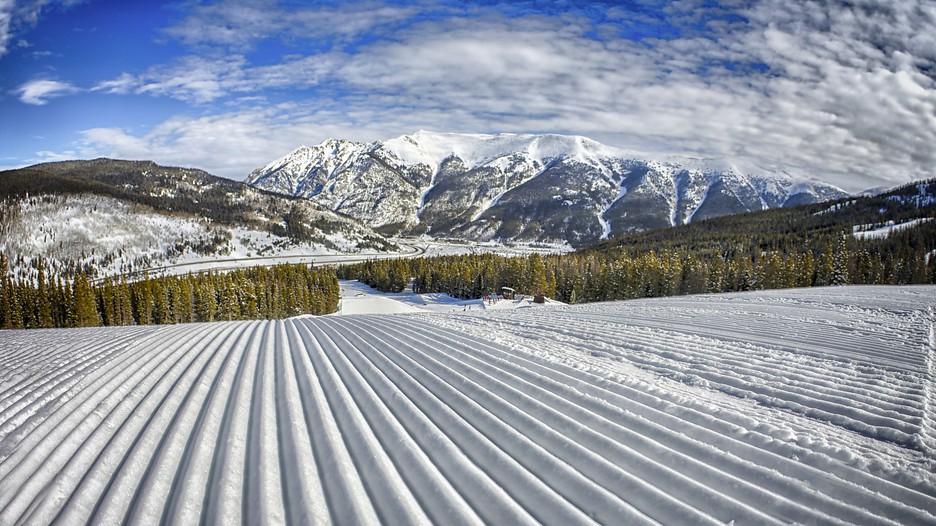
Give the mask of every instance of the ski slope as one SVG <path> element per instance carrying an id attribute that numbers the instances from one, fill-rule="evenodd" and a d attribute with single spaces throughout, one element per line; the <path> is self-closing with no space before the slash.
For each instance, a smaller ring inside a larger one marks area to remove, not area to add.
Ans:
<path id="1" fill-rule="evenodd" d="M 447 524 L 936 524 L 935 286 L 807 289 L 501 310 L 333 316 L 170 326 L 0 332 L 0 524 L 160 523 Z"/>

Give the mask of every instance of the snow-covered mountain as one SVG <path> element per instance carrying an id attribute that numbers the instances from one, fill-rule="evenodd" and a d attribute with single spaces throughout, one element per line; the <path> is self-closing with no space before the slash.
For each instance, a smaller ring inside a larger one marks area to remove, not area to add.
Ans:
<path id="1" fill-rule="evenodd" d="M 673 157 L 662 160 L 611 147 L 581 136 L 543 135 L 475 135 L 423 132 L 369 144 L 333 139 L 313 147 L 303 146 L 247 176 L 246 182 L 255 187 L 290 195 L 307 197 L 327 208 L 355 217 L 386 233 L 422 233 L 482 240 L 566 241 L 577 246 L 619 235 L 735 213 L 823 201 L 846 196 L 842 190 L 831 185 L 779 172 L 722 160 Z"/>
<path id="2" fill-rule="evenodd" d="M 100 159 L 43 164 L 0 173 L 0 249 L 14 269 L 35 271 L 35 260 L 40 257 L 47 271 L 67 273 L 78 268 L 93 276 L 122 274 L 206 258 L 255 258 L 297 254 L 357 253 L 363 251 L 393 251 L 397 247 L 359 221 L 323 208 L 309 201 L 265 192 L 236 181 L 215 177 L 201 170 L 160 166 L 152 162 Z"/>

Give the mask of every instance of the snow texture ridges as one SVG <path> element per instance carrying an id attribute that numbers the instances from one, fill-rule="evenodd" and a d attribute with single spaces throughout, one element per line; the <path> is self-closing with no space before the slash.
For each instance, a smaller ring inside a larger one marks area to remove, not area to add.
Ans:
<path id="1" fill-rule="evenodd" d="M 749 293 L 479 313 L 375 315 L 143 327 L 5 332 L 0 337 L 0 523 L 175 523 L 536 524 L 783 524 L 787 523 L 936 524 L 935 460 L 925 438 L 932 414 L 933 286 L 915 287 L 860 287 Z"/>

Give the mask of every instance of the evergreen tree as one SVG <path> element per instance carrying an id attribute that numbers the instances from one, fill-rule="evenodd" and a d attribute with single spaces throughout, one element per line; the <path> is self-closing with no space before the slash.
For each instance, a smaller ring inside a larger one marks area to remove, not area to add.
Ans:
<path id="1" fill-rule="evenodd" d="M 74 308 L 74 316 L 75 326 L 80 327 L 91 327 L 100 326 L 102 322 L 98 309 L 97 300 L 97 296 L 88 279 L 82 272 L 75 276 L 73 288 Z"/>
<path id="2" fill-rule="evenodd" d="M 832 256 L 831 271 L 829 281 L 829 285 L 846 285 L 850 283 L 849 276 L 849 253 L 847 245 L 847 235 L 843 232 L 837 242 Z"/>

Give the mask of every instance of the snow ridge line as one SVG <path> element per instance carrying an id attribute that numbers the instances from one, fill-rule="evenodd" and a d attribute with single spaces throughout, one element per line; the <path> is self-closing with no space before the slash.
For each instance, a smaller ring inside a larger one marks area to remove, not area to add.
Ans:
<path id="1" fill-rule="evenodd" d="M 0 460 L 0 524 L 158 523 L 199 522 L 528 524 L 794 522 L 803 523 L 936 524 L 936 485 L 931 476 L 936 321 L 933 307 L 920 299 L 916 306 L 842 311 L 811 328 L 804 324 L 798 336 L 816 346 L 799 357 L 734 336 L 704 339 L 643 326 L 627 315 L 633 304 L 504 312 L 333 317 L 152 327 L 0 333 L 0 368 L 11 355 L 23 368 L 13 381 L 0 384 L 0 399 L 15 399 L 68 384 L 58 397 L 32 397 L 30 424 L 0 438 L 0 448 L 13 454 Z M 718 370 L 721 363 L 731 366 L 732 375 L 777 386 L 814 384 L 824 404 L 851 403 L 886 417 L 904 401 L 917 422 L 916 440 L 926 442 L 928 450 L 905 448 L 783 410 L 712 392 L 707 384 L 679 381 L 678 375 Z M 814 361 L 824 339 L 841 335 L 870 347 L 890 338 L 891 357 L 870 357 L 849 370 L 847 360 Z M 719 301 L 710 310 L 653 312 L 660 317 L 714 323 Z M 897 380 L 878 408 L 870 394 Z M 767 322 L 754 325 L 757 337 L 783 330 Z M 917 365 L 910 373 L 889 368 L 894 359 Z M 639 352 L 646 369 L 638 369 L 627 356 Z M 730 309 L 752 312 L 751 305 L 732 303 Z M 711 362 L 697 361 L 707 351 Z"/>
<path id="2" fill-rule="evenodd" d="M 123 444 L 122 457 L 109 475 L 106 486 L 101 494 L 90 493 L 87 497 L 96 499 L 92 509 L 95 520 L 112 524 L 131 520 L 130 513 L 135 512 L 140 500 L 140 492 L 147 481 L 147 476 L 153 473 L 152 465 L 156 460 L 164 442 L 170 437 L 171 425 L 180 411 L 186 395 L 199 376 L 199 371 L 212 354 L 212 349 L 223 344 L 236 334 L 236 326 L 220 324 L 206 337 L 206 341 L 186 343 L 186 351 L 160 379 L 159 383 L 146 395 L 147 413 L 135 411 L 131 418 L 139 416 L 142 421 L 134 423 L 137 428 L 128 430 L 133 436 L 127 438 Z M 85 517 L 79 521 L 87 521 L 90 517 Z"/>
<path id="3" fill-rule="evenodd" d="M 495 411 L 489 404 L 498 400 L 496 394 L 482 388 L 473 390 L 474 383 L 467 377 L 429 356 L 424 348 L 409 346 L 402 342 L 392 343 L 377 336 L 368 328 L 363 334 L 371 335 L 372 341 L 360 337 L 361 345 L 377 345 L 373 347 L 394 351 L 381 351 L 384 355 L 409 371 L 421 370 L 435 381 L 423 384 L 437 395 L 444 404 L 453 408 L 466 424 L 495 443 L 500 451 L 512 458 L 530 475 L 537 478 L 577 510 L 566 520 L 581 521 L 583 514 L 599 521 L 627 517 L 644 523 L 647 519 L 604 486 L 600 485 L 586 472 L 575 468 L 574 464 L 556 454 L 556 449 L 547 449 L 520 432 L 517 423 L 506 419 L 502 411 Z M 539 507 L 527 504 L 527 509 L 542 521 L 555 516 Z M 582 496 L 590 495 L 592 507 L 583 504 Z M 357 340 L 362 333 L 348 331 Z M 406 364 L 404 360 L 415 360 L 417 356 L 421 359 Z M 553 476 L 543 476 L 551 472 L 559 472 Z M 522 501 L 529 497 L 517 496 Z M 524 433 L 530 433 L 531 429 L 524 429 Z M 565 443 L 569 447 L 576 447 L 571 443 Z"/>
<path id="4" fill-rule="evenodd" d="M 359 403 L 362 413 L 402 480 L 410 491 L 424 514 L 423 518 L 434 523 L 447 522 L 460 522 L 466 524 L 483 524 L 476 512 L 452 486 L 452 480 L 444 476 L 437 465 L 428 459 L 429 449 L 417 443 L 419 434 L 409 431 L 403 421 L 410 404 L 400 403 L 409 399 L 399 397 L 400 392 L 372 362 L 367 348 L 356 347 L 343 333 L 330 331 L 324 326 L 313 327 L 309 325 L 307 329 L 319 333 L 344 351 L 335 362 L 339 374 Z"/>
<path id="5" fill-rule="evenodd" d="M 534 383 L 485 354 L 484 359 L 473 357 L 484 345 L 476 342 L 469 348 L 466 343 L 439 341 L 435 349 L 439 363 L 445 363 L 456 369 L 480 389 L 498 397 L 518 411 L 518 415 L 528 415 L 536 420 L 521 417 L 515 425 L 551 451 L 573 449 L 569 445 L 549 447 L 549 440 L 556 441 L 558 435 L 563 435 L 570 440 L 593 451 L 604 451 L 602 461 L 589 460 L 587 452 L 579 451 L 580 458 L 569 462 L 585 473 L 591 471 L 593 480 L 608 479 L 600 470 L 610 471 L 602 462 L 628 467 L 628 476 L 641 475 L 626 482 L 611 478 L 605 486 L 633 503 L 641 500 L 641 494 L 646 493 L 644 504 L 652 502 L 656 505 L 675 496 L 683 499 L 669 505 L 694 507 L 692 513 L 705 514 L 700 506 L 713 507 L 708 513 L 750 514 L 746 518 L 763 524 L 771 518 L 756 512 L 731 498 L 713 491 L 631 449 L 632 442 L 638 438 L 624 426 L 620 426 Z M 393 336 L 394 328 L 379 321 L 369 325 L 367 333 L 376 330 L 395 341 L 394 348 L 413 348 L 416 341 L 411 337 Z M 663 488 L 672 494 L 661 497 L 652 492 Z M 665 523 L 674 517 L 655 517 Z M 616 441 L 626 437 L 628 441 L 627 446 Z M 679 462 L 692 461 L 687 456 Z M 539 430 L 535 438 L 530 431 Z M 667 455 L 679 454 L 671 449 Z"/>
<path id="6" fill-rule="evenodd" d="M 647 332 L 609 323 L 600 317 L 581 318 L 570 316 L 580 328 L 588 328 L 586 339 L 575 343 L 580 346 L 621 359 L 643 369 L 688 382 L 703 380 L 713 388 L 741 398 L 755 398 L 772 405 L 782 405 L 798 412 L 834 422 L 857 431 L 888 437 L 896 442 L 909 443 L 919 430 L 919 412 L 922 405 L 922 395 L 913 393 L 908 386 L 879 385 L 876 390 L 856 389 L 846 397 L 842 388 L 873 385 L 876 378 L 867 378 L 844 361 L 827 359 L 816 363 L 785 363 L 796 356 L 784 351 L 784 356 L 774 358 L 764 350 L 717 338 L 710 340 L 694 336 L 677 348 L 665 338 L 659 338 L 659 331 Z M 646 324 L 670 330 L 675 324 L 661 321 Z M 517 318 L 513 330 L 523 333 L 525 329 Z M 881 403 L 882 397 L 895 400 Z M 704 327 L 704 322 L 698 320 L 697 327 Z M 833 380 L 825 383 L 822 378 Z"/>
<path id="7" fill-rule="evenodd" d="M 774 453 L 763 447 L 772 443 L 757 437 L 751 445 L 734 436 L 734 425 L 724 429 L 713 426 L 713 417 L 689 409 L 676 412 L 655 394 L 617 384 L 596 381 L 592 375 L 577 368 L 541 361 L 524 353 L 508 352 L 482 342 L 473 344 L 488 353 L 497 354 L 507 361 L 554 380 L 556 385 L 567 386 L 588 395 L 587 399 L 601 402 L 591 410 L 600 411 L 608 418 L 620 420 L 619 408 L 626 407 L 637 416 L 637 420 L 625 419 L 621 425 L 693 458 L 707 459 L 712 466 L 719 466 L 726 457 L 732 460 L 721 468 L 729 469 L 733 476 L 760 485 L 774 494 L 773 499 L 766 500 L 762 497 L 748 497 L 748 502 L 756 502 L 760 510 L 793 522 L 809 522 L 819 515 L 829 522 L 830 517 L 844 518 L 855 523 L 868 524 L 883 520 L 867 514 L 865 510 L 851 508 L 847 503 L 859 498 L 867 499 L 863 505 L 873 502 L 886 509 L 888 500 L 896 498 L 924 509 L 936 502 L 933 498 L 923 498 L 904 488 L 875 477 L 869 477 L 844 466 L 836 476 L 789 459 L 790 452 Z M 920 521 L 920 514 L 916 509 L 893 510 L 894 518 L 902 522 Z M 658 454 L 663 463 L 672 462 L 685 472 L 690 468 L 673 455 Z M 715 484 L 710 475 L 694 473 L 708 484 Z M 873 488 L 874 494 L 859 497 L 867 488 Z M 608 414 L 601 404 L 610 404 L 613 410 Z M 712 448 L 722 449 L 720 453 L 713 454 Z M 630 440 L 627 445 L 636 446 L 637 442 Z M 742 436 L 749 437 L 757 433 L 749 432 Z M 439 334 L 436 339 L 452 337 Z M 742 486 L 730 494 L 746 489 Z M 694 437 L 690 442 L 684 437 Z M 883 498 L 877 492 L 888 496 Z"/>
<path id="8" fill-rule="evenodd" d="M 929 327 L 929 339 L 926 351 L 926 367 L 924 373 L 924 389 L 923 422 L 921 433 L 921 446 L 925 454 L 932 459 L 936 460 L 936 313 L 933 306 L 929 306 L 927 320 Z"/>
<path id="9" fill-rule="evenodd" d="M 103 348 L 101 363 L 82 374 L 73 374 L 63 382 L 64 386 L 55 386 L 51 393 L 32 404 L 28 421 L 3 438 L 17 444 L 11 455 L 2 457 L 0 465 L 0 523 L 8 523 L 7 516 L 25 513 L 34 503 L 32 489 L 45 487 L 67 465 L 75 451 L 81 447 L 85 436 L 82 432 L 91 432 L 121 395 L 119 388 L 136 369 L 126 365 L 134 365 L 135 358 L 142 355 L 146 362 L 146 352 L 139 348 L 115 356 L 117 350 L 125 350 L 122 340 Z M 31 450 L 45 444 L 54 444 L 55 448 L 45 451 L 45 455 L 36 455 Z M 9 484 L 7 480 L 20 480 L 19 484 Z"/>
<path id="10" fill-rule="evenodd" d="M 63 456 L 68 454 L 68 459 L 53 478 L 41 481 L 47 487 L 63 486 L 71 480 L 77 486 L 89 481 L 88 474 L 102 459 L 105 450 L 101 446 L 112 444 L 123 426 L 139 406 L 139 402 L 149 390 L 140 386 L 156 381 L 159 377 L 157 371 L 166 369 L 173 357 L 179 355 L 179 344 L 186 337 L 185 331 L 181 330 L 165 340 L 164 346 L 139 351 L 139 357 L 131 367 L 122 368 L 118 374 L 111 375 L 110 388 L 104 386 L 96 392 L 107 394 L 105 398 L 97 403 L 94 411 L 83 418 L 82 422 L 74 429 L 68 438 L 57 446 L 55 451 Z M 37 524 L 50 523 L 67 506 L 66 502 L 73 496 L 60 492 L 49 492 L 34 499 L 28 509 L 28 522 Z M 72 416 L 79 416 L 85 413 L 77 409 Z M 85 401 L 82 406 L 89 406 L 94 400 Z"/>
<path id="11" fill-rule="evenodd" d="M 403 400 L 403 404 L 393 404 L 397 409 L 394 414 L 398 420 L 409 432 L 410 437 L 418 443 L 420 448 L 441 474 L 472 510 L 483 518 L 486 523 L 534 524 L 533 518 L 514 501 L 504 498 L 502 490 L 483 470 L 483 464 L 474 464 L 459 452 L 457 442 L 463 434 L 451 432 L 452 426 L 445 426 L 446 419 L 454 413 L 408 373 L 381 354 L 368 352 L 350 354 L 353 360 L 367 360 L 370 365 L 359 369 L 374 379 L 370 382 L 381 397 L 388 402 Z M 415 405 L 418 400 L 429 400 L 437 403 L 438 410 L 433 411 Z M 509 491 L 509 486 L 502 489 Z"/>
<path id="12" fill-rule="evenodd" d="M 604 353 L 627 361 L 643 369 L 689 383 L 697 383 L 700 378 L 716 389 L 723 384 L 739 391 L 746 390 L 750 396 L 758 394 L 745 388 L 750 380 L 739 383 L 738 378 L 756 378 L 767 384 L 775 386 L 771 388 L 773 397 L 786 398 L 786 391 L 802 402 L 820 403 L 833 410 L 839 405 L 856 406 L 851 412 L 867 411 L 867 418 L 889 418 L 893 424 L 908 426 L 916 418 L 916 414 L 905 414 L 907 406 L 919 406 L 919 400 L 905 397 L 901 391 L 893 391 L 887 386 L 882 386 L 881 392 L 859 387 L 860 382 L 869 380 L 849 368 L 838 367 L 835 362 L 823 362 L 819 364 L 788 364 L 789 356 L 777 359 L 760 354 L 757 349 L 715 340 L 693 338 L 693 342 L 678 350 L 650 334 L 644 335 L 636 331 L 618 331 L 606 327 L 602 336 L 595 336 L 590 339 L 596 343 L 595 352 Z M 612 347 L 616 341 L 628 342 L 620 352 Z"/>

